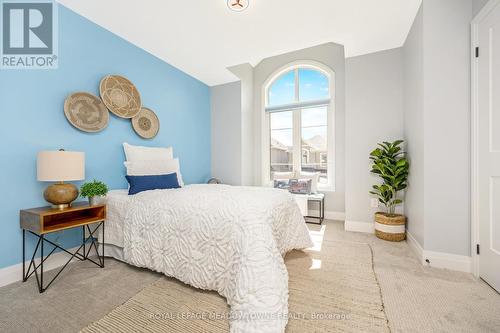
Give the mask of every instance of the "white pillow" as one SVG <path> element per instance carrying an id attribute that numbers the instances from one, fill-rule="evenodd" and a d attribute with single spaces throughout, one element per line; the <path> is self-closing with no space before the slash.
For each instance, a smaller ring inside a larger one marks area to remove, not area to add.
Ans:
<path id="1" fill-rule="evenodd" d="M 173 159 L 173 147 L 168 147 L 165 148 L 161 147 L 153 147 L 137 146 L 131 145 L 125 142 L 123 146 L 127 162 L 128 161 L 157 161 L 164 161 Z"/>
<path id="2" fill-rule="evenodd" d="M 157 160 L 127 161 L 123 163 L 127 169 L 127 175 L 132 176 L 160 175 L 166 174 L 177 173 L 178 182 L 181 187 L 185 186 L 180 171 L 179 158 L 168 160 Z"/>
<path id="3" fill-rule="evenodd" d="M 318 185 L 320 174 L 319 172 L 313 173 L 315 172 L 304 172 L 300 171 L 302 172 L 298 172 L 297 178 L 300 179 L 311 179 L 311 192 L 313 193 L 317 193 L 318 191 Z"/>

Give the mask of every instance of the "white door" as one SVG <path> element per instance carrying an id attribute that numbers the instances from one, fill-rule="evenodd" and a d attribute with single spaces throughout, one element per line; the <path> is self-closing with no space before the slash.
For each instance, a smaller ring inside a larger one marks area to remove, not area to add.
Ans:
<path id="1" fill-rule="evenodd" d="M 477 153 L 478 161 L 477 168 L 479 238 L 480 249 L 479 258 L 479 276 L 499 292 L 500 290 L 500 5 L 497 5 L 478 25 L 478 35 L 479 45 L 477 62 L 478 74 L 477 100 L 478 106 L 478 132 Z"/>

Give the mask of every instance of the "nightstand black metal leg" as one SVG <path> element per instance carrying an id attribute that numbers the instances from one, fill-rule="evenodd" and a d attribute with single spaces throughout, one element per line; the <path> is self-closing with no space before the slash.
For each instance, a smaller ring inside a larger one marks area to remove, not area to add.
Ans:
<path id="1" fill-rule="evenodd" d="M 22 237 L 23 237 L 22 244 L 22 258 L 23 278 L 23 282 L 27 281 L 25 279 L 26 274 L 25 271 L 25 231 L 23 228 L 22 233 L 23 234 Z"/>
<path id="2" fill-rule="evenodd" d="M 85 226 L 82 226 L 82 236 L 83 252 L 83 260 L 87 259 L 86 258 L 86 247 L 85 242 L 86 244 L 85 233 Z"/>
<path id="3" fill-rule="evenodd" d="M 40 246 L 41 252 L 40 258 L 41 262 L 40 267 L 41 267 L 40 278 L 40 284 L 39 288 L 41 294 L 42 293 L 45 291 L 43 287 L 43 274 L 44 268 L 43 270 L 44 254 L 44 234 L 41 234 L 41 248 Z"/>
<path id="4" fill-rule="evenodd" d="M 29 264 L 28 268 L 25 273 L 25 276 L 23 276 L 23 282 L 25 282 L 35 271 L 34 269 L 30 274 L 31 266 L 36 267 L 34 260 L 40 244 L 40 238 L 38 238 L 38 241 L 36 246 L 33 252 L 32 257 Z"/>
<path id="5" fill-rule="evenodd" d="M 324 200 L 322 200 L 320 201 L 321 207 L 321 223 L 323 222 L 325 215 L 324 216 L 325 212 L 325 207 Z"/>
<path id="6" fill-rule="evenodd" d="M 104 259 L 105 255 L 104 250 L 104 240 L 105 242 L 104 238 L 105 232 L 104 227 L 105 223 L 100 224 L 102 225 L 102 266 L 104 269 Z"/>
<path id="7" fill-rule="evenodd" d="M 86 260 L 88 260 L 92 262 L 102 268 L 104 267 L 104 222 L 102 222 L 92 231 L 88 225 L 86 226 L 88 231 L 89 235 L 86 239 L 86 241 L 90 241 L 89 247 L 87 252 L 86 255 Z M 95 238 L 93 234 L 97 232 L 99 228 L 102 228 L 103 235 L 102 250 L 102 254 L 99 253 L 99 248 L 98 243 Z M 94 259 L 89 258 L 89 255 L 92 249 L 93 248 L 94 248 L 99 262 L 98 263 L 93 260 Z"/>

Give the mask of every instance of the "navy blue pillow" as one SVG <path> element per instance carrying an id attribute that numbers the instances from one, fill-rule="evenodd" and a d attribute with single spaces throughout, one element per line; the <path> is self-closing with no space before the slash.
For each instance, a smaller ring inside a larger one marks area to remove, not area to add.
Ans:
<path id="1" fill-rule="evenodd" d="M 135 176 L 125 176 L 130 185 L 128 194 L 131 195 L 139 193 L 143 191 L 159 189 L 167 189 L 180 188 L 177 177 L 176 172 L 171 174 L 161 175 Z"/>

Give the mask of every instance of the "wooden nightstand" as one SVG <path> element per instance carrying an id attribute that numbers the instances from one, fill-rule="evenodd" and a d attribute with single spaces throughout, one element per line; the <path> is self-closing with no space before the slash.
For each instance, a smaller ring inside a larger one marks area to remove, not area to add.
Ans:
<path id="1" fill-rule="evenodd" d="M 106 205 L 89 206 L 86 202 L 73 203 L 70 208 L 62 209 L 57 209 L 49 207 L 43 207 L 21 210 L 20 213 L 20 226 L 23 231 L 23 282 L 27 280 L 34 272 L 40 293 L 44 292 L 75 257 L 80 260 L 88 260 L 102 268 L 104 267 L 104 223 L 106 216 Z M 82 242 L 79 248 L 73 253 L 49 240 L 45 238 L 46 234 L 77 227 L 81 227 L 82 233 Z M 72 256 L 68 260 L 50 282 L 44 287 L 43 274 L 43 264 L 57 248 Z M 38 238 L 36 246 L 31 257 L 27 271 L 25 267 L 25 241 L 26 231 Z M 102 254 L 99 254 L 97 241 L 94 235 L 99 228 L 102 228 Z M 93 246 L 100 262 L 96 262 L 88 257 Z M 54 247 L 44 259 L 44 243 L 48 243 Z M 37 266 L 35 259 L 38 249 L 40 249 L 40 261 Z M 91 230 L 90 224 L 98 223 L 97 227 Z M 85 230 L 87 230 L 89 236 L 85 238 Z M 90 242 L 87 252 L 86 250 L 86 244 Z M 79 253 L 83 249 L 83 253 Z"/>

